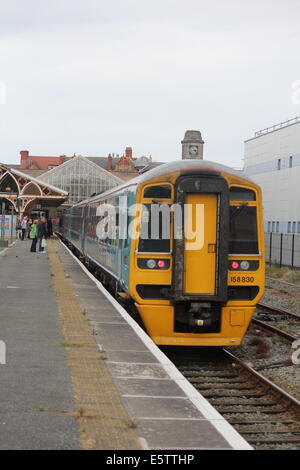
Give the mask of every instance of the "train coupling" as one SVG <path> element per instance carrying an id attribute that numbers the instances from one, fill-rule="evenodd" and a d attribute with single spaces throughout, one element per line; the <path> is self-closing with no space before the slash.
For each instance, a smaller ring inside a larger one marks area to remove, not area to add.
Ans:
<path id="1" fill-rule="evenodd" d="M 215 332 L 219 330 L 220 326 L 220 306 L 214 306 L 209 302 L 188 302 L 177 306 L 175 316 L 176 328 L 177 332 L 187 328 L 191 331 L 196 328 L 200 332 Z"/>

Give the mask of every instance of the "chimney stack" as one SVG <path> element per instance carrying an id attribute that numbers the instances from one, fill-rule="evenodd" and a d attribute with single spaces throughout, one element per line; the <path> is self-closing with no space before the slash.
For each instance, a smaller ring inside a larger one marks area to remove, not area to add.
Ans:
<path id="1" fill-rule="evenodd" d="M 125 152 L 125 156 L 128 158 L 132 159 L 132 147 L 126 147 Z"/>
<path id="2" fill-rule="evenodd" d="M 23 169 L 27 168 L 29 153 L 27 150 L 23 150 L 25 151 L 20 151 L 21 159 L 20 164 L 20 168 L 24 168 Z"/>
<path id="3" fill-rule="evenodd" d="M 112 157 L 110 153 L 107 158 L 108 162 L 107 160 L 107 169 L 108 171 L 112 171 Z"/>

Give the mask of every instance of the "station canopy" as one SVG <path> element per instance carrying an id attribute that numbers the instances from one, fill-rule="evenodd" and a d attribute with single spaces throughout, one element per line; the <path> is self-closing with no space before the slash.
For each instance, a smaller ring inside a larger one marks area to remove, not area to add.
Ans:
<path id="1" fill-rule="evenodd" d="M 98 194 L 124 183 L 124 181 L 91 161 L 87 158 L 79 155 L 74 157 L 60 165 L 46 172 L 39 176 L 39 179 L 43 181 L 47 184 L 55 185 L 57 187 L 61 188 L 69 194 L 69 199 L 64 203 L 72 205 L 93 195 Z"/>
<path id="2" fill-rule="evenodd" d="M 30 176 L 14 168 L 10 168 L 4 164 L 0 164 L 0 199 L 7 201 L 13 206 L 15 211 L 20 214 L 29 213 L 33 210 L 38 209 L 44 210 L 53 207 L 58 207 L 68 199 L 68 192 L 39 179 Z"/>

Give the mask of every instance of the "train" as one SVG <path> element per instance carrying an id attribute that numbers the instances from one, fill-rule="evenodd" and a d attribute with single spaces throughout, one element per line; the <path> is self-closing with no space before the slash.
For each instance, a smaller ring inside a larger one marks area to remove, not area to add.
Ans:
<path id="1" fill-rule="evenodd" d="M 181 160 L 159 165 L 112 189 L 79 202 L 62 213 L 57 231 L 62 240 L 87 264 L 97 277 L 116 298 L 136 311 L 145 330 L 157 345 L 191 346 L 236 346 L 241 344 L 255 310 L 256 305 L 264 294 L 264 278 L 265 262 L 262 196 L 260 187 L 239 171 L 214 162 L 203 160 Z"/>

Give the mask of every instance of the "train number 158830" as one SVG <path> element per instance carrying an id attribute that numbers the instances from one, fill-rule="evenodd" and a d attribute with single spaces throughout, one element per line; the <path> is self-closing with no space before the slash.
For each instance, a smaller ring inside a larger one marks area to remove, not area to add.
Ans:
<path id="1" fill-rule="evenodd" d="M 252 276 L 230 276 L 230 282 L 235 283 L 253 283 L 254 281 L 254 277 Z"/>

